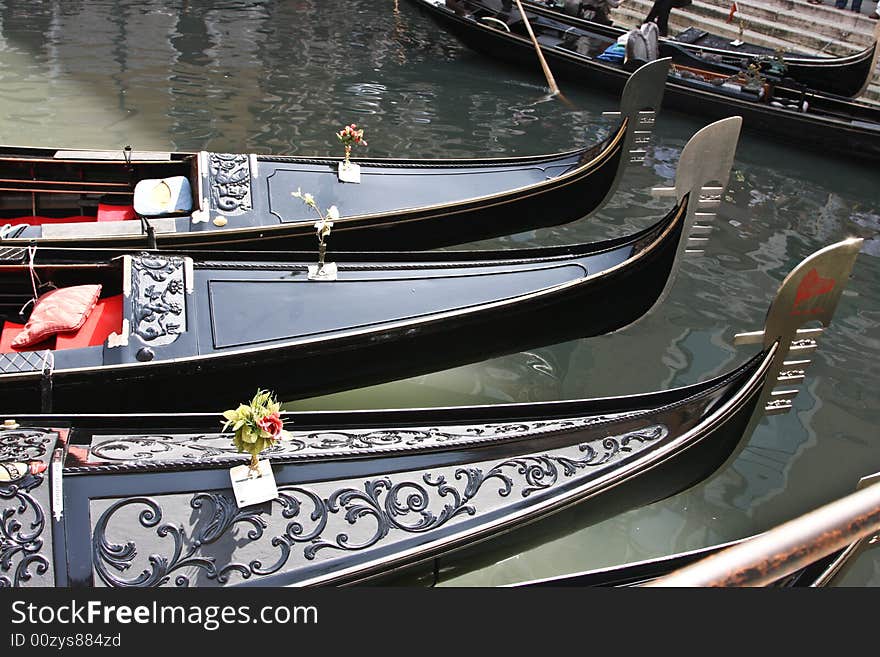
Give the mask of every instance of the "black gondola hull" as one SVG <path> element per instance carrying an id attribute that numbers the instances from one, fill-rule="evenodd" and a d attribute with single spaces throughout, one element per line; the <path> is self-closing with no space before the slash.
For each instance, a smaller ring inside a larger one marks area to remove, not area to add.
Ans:
<path id="1" fill-rule="evenodd" d="M 467 408 L 294 414 L 288 417 L 295 435 L 271 456 L 280 495 L 270 503 L 238 508 L 230 497 L 228 466 L 243 462 L 209 423 L 213 416 L 20 417 L 27 427 L 19 437 L 26 450 L 38 445 L 44 458 L 57 454 L 50 467 L 63 468 L 63 518 L 43 537 L 47 557 L 54 542 L 51 583 L 67 586 L 193 586 L 343 584 L 371 579 L 509 531 L 576 504 L 597 515 L 667 496 L 709 474 L 733 452 L 765 381 L 772 355 L 765 351 L 731 373 L 685 388 L 620 398 Z M 631 485 L 645 475 L 652 482 L 639 487 Z M 71 426 L 66 434 L 50 427 Z"/>
<path id="2" fill-rule="evenodd" d="M 201 300 L 201 321 L 187 344 L 220 345 L 221 349 L 205 358 L 180 350 L 179 357 L 134 364 L 58 370 L 50 377 L 53 412 L 101 412 L 207 410 L 239 402 L 268 381 L 284 400 L 342 390 L 430 372 L 538 346 L 607 333 L 632 323 L 652 307 L 664 289 L 677 255 L 684 209 L 678 210 L 673 223 L 662 222 L 652 235 L 657 242 L 642 258 L 551 292 L 525 296 L 512 303 L 492 304 L 476 312 L 455 312 L 422 321 L 405 315 L 399 325 L 304 341 L 261 348 L 260 324 L 254 325 L 253 315 L 212 317 L 221 301 L 215 296 Z M 37 373 L 0 378 L 3 412 L 39 412 L 43 399 L 44 380 Z M 216 274 L 209 273 L 201 289 L 205 294 L 213 279 L 223 285 L 249 285 L 249 266 L 241 270 L 234 269 Z M 504 279 L 488 279 L 484 284 L 486 298 L 504 299 L 506 295 L 520 294 L 520 289 L 497 287 Z M 310 313 L 328 312 L 343 318 L 357 315 L 351 306 L 323 309 L 317 304 L 308 306 Z M 445 291 L 441 283 L 431 295 L 460 294 Z M 279 302 L 270 295 L 258 309 Z M 462 290 L 473 289 L 477 282 L 468 280 Z M 368 313 L 371 299 L 365 297 L 363 312 Z M 293 321 L 282 307 L 286 323 Z M 271 320 L 261 328 L 272 329 Z M 228 307 L 237 293 L 232 290 Z"/>
<path id="3" fill-rule="evenodd" d="M 864 115 L 864 121 L 851 122 L 809 112 L 805 113 L 761 103 L 751 99 L 745 94 L 722 94 L 712 90 L 709 84 L 688 84 L 670 76 L 663 99 L 666 107 L 711 120 L 740 115 L 747 130 L 769 136 L 791 146 L 865 160 L 880 159 L 880 112 L 863 104 L 859 105 L 830 96 L 821 101 L 819 95 L 808 91 L 804 98 L 815 105 L 824 102 L 843 111 L 851 109 L 858 115 Z M 524 70 L 534 70 L 535 51 L 529 40 L 497 29 L 486 28 L 469 18 L 419 0 L 412 0 L 442 26 L 474 50 L 517 65 Z M 561 48 L 543 46 L 542 50 L 555 75 L 575 81 L 584 87 L 618 93 L 630 75 L 625 68 L 603 63 Z M 800 95 L 793 90 L 790 94 L 792 102 L 800 100 Z"/>

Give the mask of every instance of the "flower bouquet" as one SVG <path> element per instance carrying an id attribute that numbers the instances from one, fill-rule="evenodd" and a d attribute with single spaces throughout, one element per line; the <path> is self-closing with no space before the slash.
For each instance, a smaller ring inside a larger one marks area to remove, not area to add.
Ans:
<path id="1" fill-rule="evenodd" d="M 326 239 L 330 234 L 335 221 L 341 217 L 335 205 L 329 207 L 326 214 L 319 208 L 312 194 L 303 192 L 299 189 L 291 193 L 293 197 L 300 199 L 317 213 L 319 218 L 314 225 L 319 244 L 318 265 L 309 267 L 309 278 L 317 280 L 336 280 L 336 263 L 330 263 L 325 270 Z"/>
<path id="2" fill-rule="evenodd" d="M 271 392 L 259 389 L 249 404 L 240 404 L 237 408 L 222 412 L 225 419 L 222 429 L 224 431 L 231 427 L 234 433 L 233 444 L 239 452 L 247 452 L 251 454 L 249 469 L 253 472 L 257 472 L 259 468 L 258 461 L 259 453 L 275 445 L 281 438 L 286 436 L 280 416 L 280 405 Z"/>
<path id="3" fill-rule="evenodd" d="M 345 150 L 345 157 L 343 167 L 347 169 L 350 164 L 350 154 L 353 145 L 361 145 L 366 146 L 368 145 L 364 137 L 364 129 L 358 129 L 356 124 L 351 124 L 346 126 L 336 134 L 340 141 L 344 144 Z"/>
<path id="4" fill-rule="evenodd" d="M 355 123 L 346 126 L 335 134 L 345 147 L 344 160 L 339 167 L 339 181 L 360 183 L 360 167 L 350 162 L 350 156 L 353 145 L 367 146 L 367 142 L 364 138 L 364 129 L 358 129 Z"/>

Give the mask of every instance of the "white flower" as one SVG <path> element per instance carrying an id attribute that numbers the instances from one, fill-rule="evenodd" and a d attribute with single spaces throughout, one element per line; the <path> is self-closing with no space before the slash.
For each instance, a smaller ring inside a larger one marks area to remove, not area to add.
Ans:
<path id="1" fill-rule="evenodd" d="M 339 220 L 340 216 L 338 208 L 334 205 L 329 207 L 327 214 L 327 218 L 334 220 Z"/>
<path id="2" fill-rule="evenodd" d="M 329 235 L 333 226 L 333 222 L 326 219 L 322 219 L 313 225 L 316 228 L 318 237 L 323 238 Z"/>

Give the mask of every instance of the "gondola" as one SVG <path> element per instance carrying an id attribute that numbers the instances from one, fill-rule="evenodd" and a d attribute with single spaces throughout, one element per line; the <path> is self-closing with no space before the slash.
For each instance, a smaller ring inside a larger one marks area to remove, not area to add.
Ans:
<path id="1" fill-rule="evenodd" d="M 789 51 L 778 52 L 770 48 L 742 42 L 735 47 L 729 39 L 692 27 L 675 36 L 660 38 L 658 44 L 661 57 L 672 57 L 673 63 L 722 71 L 726 67 L 746 69 L 750 63 L 757 65 L 761 71 L 771 76 L 783 78 L 821 92 L 852 98 L 860 96 L 870 83 L 877 60 L 877 25 L 875 30 L 874 43 L 858 53 L 842 56 L 813 55 Z M 567 7 L 561 8 L 556 3 L 543 0 L 524 0 L 523 4 L 536 15 L 564 19 L 587 30 L 616 40 L 629 31 L 624 28 L 581 19 L 576 13 L 580 3 L 566 3 Z"/>
<path id="2" fill-rule="evenodd" d="M 605 333 L 632 323 L 654 306 L 671 280 L 684 251 L 700 251 L 708 225 L 694 228 L 696 219 L 711 220 L 729 176 L 741 121 L 735 117 L 702 128 L 683 149 L 676 175 L 676 204 L 657 224 L 628 236 L 588 244 L 518 250 L 408 253 L 331 252 L 332 260 L 320 266 L 314 253 L 211 252 L 180 254 L 25 248 L 0 253 L 0 312 L 7 315 L 0 334 L 0 411 L 208 410 L 223 401 L 231 403 L 267 379 L 288 400 L 403 377 L 553 342 Z M 60 300 L 84 311 L 64 320 L 66 331 L 51 335 L 43 329 L 59 325 L 53 313 Z M 18 320 L 20 308 L 30 313 L 27 325 Z"/>
<path id="3" fill-rule="evenodd" d="M 738 343 L 760 343 L 759 352 L 724 375 L 681 388 L 612 398 L 435 409 L 287 413 L 290 436 L 263 453 L 272 464 L 278 495 L 263 503 L 239 505 L 230 490 L 230 468 L 247 460 L 233 449 L 230 435 L 218 432 L 220 413 L 167 415 L 9 415 L 0 434 L 6 483 L 0 483 L 0 506 L 8 532 L 0 574 L 7 586 L 39 585 L 121 587 L 352 584 L 371 580 L 513 529 L 579 502 L 610 513 L 666 497 L 701 481 L 728 460 L 763 413 L 782 413 L 791 408 L 791 385 L 822 328 L 801 328 L 809 322 L 828 326 L 860 248 L 861 239 L 849 239 L 810 256 L 784 280 L 771 306 L 763 331 L 738 335 Z"/>
<path id="4" fill-rule="evenodd" d="M 163 153 L 122 150 L 114 152 L 0 147 L 0 246 L 104 247 L 179 249 L 215 247 L 258 249 L 309 249 L 315 244 L 315 213 L 292 194 L 299 190 L 313 195 L 322 212 L 335 205 L 341 214 L 333 229 L 335 248 L 353 250 L 413 250 L 435 248 L 566 223 L 590 214 L 606 203 L 627 164 L 643 161 L 663 94 L 668 61 L 652 62 L 636 72 L 622 92 L 616 125 L 609 137 L 591 146 L 552 155 L 453 160 L 351 159 L 360 169 L 360 182 L 339 179 L 340 159 L 216 153 Z"/>
<path id="5" fill-rule="evenodd" d="M 733 115 L 742 116 L 745 128 L 797 147 L 868 161 L 880 159 L 880 110 L 876 105 L 773 81 L 760 75 L 738 72 L 722 73 L 697 66 L 673 64 L 664 98 L 665 106 L 704 118 L 715 119 Z M 474 50 L 535 70 L 535 51 L 518 11 L 503 11 L 500 0 L 449 0 L 448 4 L 442 0 L 410 0 Z M 617 93 L 628 77 L 631 64 L 598 59 L 616 40 L 589 30 L 584 25 L 564 16 L 546 18 L 529 9 L 527 15 L 548 63 L 556 76 L 565 76 L 591 89 L 602 88 Z"/>

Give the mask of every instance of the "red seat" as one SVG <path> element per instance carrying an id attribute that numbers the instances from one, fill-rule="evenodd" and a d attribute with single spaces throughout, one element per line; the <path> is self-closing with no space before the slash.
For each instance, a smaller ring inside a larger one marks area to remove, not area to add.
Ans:
<path id="1" fill-rule="evenodd" d="M 97 221 L 120 221 L 136 219 L 137 217 L 133 206 L 129 205 L 115 205 L 99 203 L 97 211 Z"/>
<path id="2" fill-rule="evenodd" d="M 36 225 L 52 224 L 73 223 L 78 223 L 95 221 L 95 217 L 86 215 L 74 215 L 76 216 L 61 217 L 27 216 L 11 218 L 0 218 L 0 225 L 6 224 L 17 225 L 23 224 Z"/>
<path id="3" fill-rule="evenodd" d="M 11 346 L 12 341 L 23 329 L 24 325 L 6 321 L 3 325 L 2 332 L 0 335 L 0 353 L 11 353 L 29 351 L 36 351 L 46 349 L 55 349 L 55 335 L 42 342 L 22 348 L 16 348 Z"/>
<path id="4" fill-rule="evenodd" d="M 103 344 L 109 335 L 114 332 L 119 333 L 122 329 L 123 295 L 100 299 L 80 329 L 74 332 L 62 333 L 57 334 L 56 349 L 68 349 L 99 345 Z"/>

